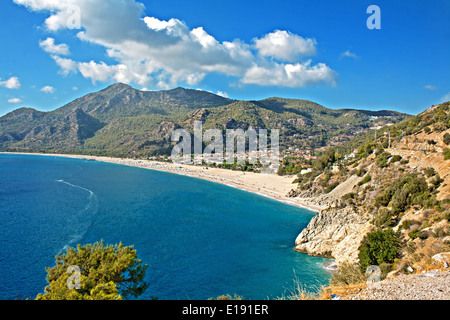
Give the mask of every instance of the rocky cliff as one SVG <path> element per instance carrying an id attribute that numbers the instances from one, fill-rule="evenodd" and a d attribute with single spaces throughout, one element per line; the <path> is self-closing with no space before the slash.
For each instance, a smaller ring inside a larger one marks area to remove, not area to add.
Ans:
<path id="1" fill-rule="evenodd" d="M 312 219 L 308 225 L 298 236 L 295 242 L 295 250 L 301 252 L 316 256 L 333 257 L 339 265 L 345 262 L 356 263 L 358 259 L 358 248 L 363 238 L 370 228 L 369 217 L 360 214 L 354 209 L 350 207 L 340 209 L 334 208 L 323 210 Z"/>
<path id="2" fill-rule="evenodd" d="M 302 198 L 308 202 L 328 207 L 314 217 L 309 224 L 298 236 L 295 242 L 295 250 L 312 255 L 330 257 L 334 258 L 339 266 L 346 261 L 352 264 L 358 263 L 359 248 L 364 237 L 371 231 L 391 228 L 400 233 L 403 240 L 402 251 L 394 267 L 400 269 L 406 265 L 412 265 L 430 253 L 436 253 L 435 248 L 424 254 L 416 254 L 416 250 L 422 250 L 428 242 L 439 244 L 433 246 L 441 250 L 448 249 L 450 233 L 450 159 L 447 155 L 450 141 L 450 102 L 432 108 L 421 114 L 387 128 L 385 132 L 365 137 L 360 144 L 353 144 L 355 157 L 345 156 L 338 157 L 336 152 L 325 151 L 314 164 L 312 172 L 297 177 L 298 188 L 290 192 L 288 196 Z"/>

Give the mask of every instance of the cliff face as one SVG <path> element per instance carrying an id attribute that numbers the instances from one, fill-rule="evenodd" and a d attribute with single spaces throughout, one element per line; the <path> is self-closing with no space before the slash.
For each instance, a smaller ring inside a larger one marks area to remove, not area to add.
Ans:
<path id="1" fill-rule="evenodd" d="M 295 250 L 306 253 L 310 255 L 330 257 L 334 258 L 339 265 L 345 262 L 356 263 L 358 260 L 358 248 L 362 240 L 370 227 L 369 218 L 360 214 L 352 208 L 348 207 L 341 209 L 330 209 L 322 211 L 312 219 L 306 228 L 300 233 L 295 242 Z"/>
<path id="2" fill-rule="evenodd" d="M 314 164 L 315 171 L 297 177 L 298 188 L 289 193 L 289 197 L 299 197 L 309 202 L 328 207 L 313 218 L 308 225 L 298 236 L 295 242 L 295 250 L 312 255 L 331 257 L 339 264 L 346 262 L 353 264 L 358 263 L 359 248 L 364 237 L 373 230 L 392 229 L 399 232 L 404 241 L 401 258 L 407 263 L 416 258 L 410 253 L 423 245 L 418 242 L 430 239 L 445 248 L 449 245 L 450 229 L 449 221 L 450 213 L 450 158 L 444 156 L 444 149 L 449 148 L 450 122 L 450 103 L 447 102 L 422 114 L 390 127 L 383 135 L 379 133 L 377 137 L 367 136 L 366 140 L 356 146 L 355 157 L 336 157 L 336 153 L 326 151 Z"/>

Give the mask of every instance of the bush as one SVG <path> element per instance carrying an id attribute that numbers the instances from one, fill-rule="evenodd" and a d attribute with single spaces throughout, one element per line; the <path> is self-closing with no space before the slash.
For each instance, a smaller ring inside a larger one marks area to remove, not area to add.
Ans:
<path id="1" fill-rule="evenodd" d="M 395 233 L 392 229 L 381 230 L 381 229 L 369 233 L 365 236 L 359 248 L 359 258 L 361 270 L 365 271 L 369 265 L 380 265 L 384 263 L 392 264 L 396 258 L 400 258 L 401 242 L 402 244 L 400 232 Z"/>
<path id="2" fill-rule="evenodd" d="M 353 193 L 348 193 L 342 196 L 341 198 L 344 202 L 345 201 L 349 199 L 356 199 L 357 195 L 358 194 L 351 192 Z"/>
<path id="3" fill-rule="evenodd" d="M 436 173 L 435 169 L 431 167 L 427 167 L 429 168 L 424 169 L 424 172 L 427 177 L 431 177 L 435 175 Z"/>
<path id="4" fill-rule="evenodd" d="M 361 269 L 358 265 L 351 264 L 347 262 L 345 262 L 339 266 L 337 272 L 333 273 L 330 282 L 333 285 L 350 285 L 360 283 L 366 281 L 365 276 Z"/>
<path id="5" fill-rule="evenodd" d="M 408 161 L 410 160 L 404 159 L 402 159 L 400 162 L 400 164 L 404 165 L 410 162 Z"/>
<path id="6" fill-rule="evenodd" d="M 439 175 L 439 174 L 436 175 L 432 178 L 434 179 L 431 179 L 430 183 L 436 188 L 438 188 L 443 181 L 444 183 L 444 179 L 442 179 Z"/>
<path id="7" fill-rule="evenodd" d="M 403 158 L 399 155 L 395 155 L 391 158 L 390 163 L 394 163 L 399 161 Z"/>
<path id="8" fill-rule="evenodd" d="M 421 231 L 417 228 L 408 233 L 408 235 L 411 239 L 420 238 L 422 240 L 428 239 L 427 238 L 431 235 L 428 232 L 423 230 Z"/>
<path id="9" fill-rule="evenodd" d="M 327 186 L 324 192 L 327 193 L 328 193 L 335 189 L 339 184 L 339 182 L 335 181 L 337 182 L 334 182 Z"/>
<path id="10" fill-rule="evenodd" d="M 384 190 L 379 193 L 375 200 L 375 205 L 378 207 L 383 206 L 387 206 L 390 202 L 395 192 L 395 189 L 391 186 L 384 189 Z"/>
<path id="11" fill-rule="evenodd" d="M 358 183 L 359 186 L 361 186 L 371 181 L 371 177 L 369 174 L 367 175 L 359 182 Z"/>
<path id="12" fill-rule="evenodd" d="M 421 225 L 419 224 L 421 223 L 416 220 L 411 220 L 407 219 L 409 220 L 404 220 L 400 226 L 401 230 L 402 229 L 408 230 L 412 225 Z"/>
<path id="13" fill-rule="evenodd" d="M 444 160 L 449 160 L 450 158 L 450 148 L 446 148 L 443 150 Z"/>
<path id="14" fill-rule="evenodd" d="M 417 236 L 419 232 L 419 229 L 415 228 L 417 229 L 413 229 L 410 233 L 409 231 L 408 235 L 411 239 L 415 239 Z"/>
<path id="15" fill-rule="evenodd" d="M 393 214 L 398 214 L 401 212 L 406 210 L 409 206 L 414 204 L 425 205 L 425 204 L 430 205 L 435 202 L 435 197 L 431 195 L 427 183 L 423 177 L 419 177 L 415 174 L 405 174 L 392 184 L 388 186 L 379 194 L 375 200 L 375 204 L 377 207 L 390 205 L 393 210 Z"/>
<path id="16" fill-rule="evenodd" d="M 391 154 L 387 152 L 383 152 L 378 155 L 377 154 L 376 160 L 376 164 L 381 168 L 383 168 L 387 166 L 388 164 L 388 160 L 391 156 Z"/>
<path id="17" fill-rule="evenodd" d="M 450 143 L 450 135 L 449 133 L 445 133 L 444 137 L 443 135 L 443 140 L 446 145 L 449 145 Z"/>
<path id="18" fill-rule="evenodd" d="M 383 208 L 379 210 L 374 219 L 373 224 L 378 227 L 387 227 L 391 225 L 393 216 L 392 211 L 386 208 Z"/>
<path id="19" fill-rule="evenodd" d="M 358 169 L 356 172 L 356 174 L 359 178 L 360 177 L 364 176 L 367 172 L 368 171 L 364 168 L 360 168 L 362 169 Z"/>
<path id="20" fill-rule="evenodd" d="M 429 237 L 429 233 L 426 231 L 421 231 L 417 233 L 417 237 L 418 237 L 422 240 L 424 240 L 428 238 Z"/>
<path id="21" fill-rule="evenodd" d="M 286 174 L 286 170 L 284 166 L 279 166 L 277 173 L 279 176 L 284 176 Z"/>

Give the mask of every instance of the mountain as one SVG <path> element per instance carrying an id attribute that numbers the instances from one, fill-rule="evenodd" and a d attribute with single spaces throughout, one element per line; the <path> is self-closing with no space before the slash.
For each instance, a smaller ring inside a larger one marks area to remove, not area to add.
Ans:
<path id="1" fill-rule="evenodd" d="M 83 96 L 52 112 L 43 112 L 28 108 L 18 109 L 0 118 L 0 150 L 13 151 L 36 151 L 77 153 L 118 156 L 147 156 L 157 154 L 169 154 L 174 144 L 170 140 L 172 131 L 177 128 L 185 128 L 192 131 L 194 120 L 203 120 L 204 129 L 217 128 L 222 130 L 240 128 L 245 130 L 249 128 L 280 129 L 281 147 L 318 148 L 347 141 L 356 135 L 366 132 L 372 128 L 395 123 L 408 117 L 408 115 L 392 111 L 370 111 L 346 109 L 332 110 L 310 101 L 293 99 L 273 98 L 257 101 L 239 101 L 226 98 L 204 91 L 180 88 L 158 91 L 141 91 L 121 83 L 117 83 L 103 90 Z"/>

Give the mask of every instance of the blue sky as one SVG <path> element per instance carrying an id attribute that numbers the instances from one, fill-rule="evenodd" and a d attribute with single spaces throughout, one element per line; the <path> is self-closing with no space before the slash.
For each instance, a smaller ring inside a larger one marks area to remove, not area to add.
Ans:
<path id="1" fill-rule="evenodd" d="M 338 1 L 194 0 L 60 0 L 2 0 L 0 8 L 0 115 L 21 107 L 31 107 L 44 111 L 53 110 L 85 94 L 100 90 L 116 82 L 123 82 L 143 90 L 163 90 L 180 86 L 208 91 L 235 99 L 257 100 L 275 96 L 311 100 L 330 108 L 387 109 L 416 114 L 433 105 L 450 99 L 450 0 L 420 1 L 342 0 Z M 366 12 L 369 5 L 377 5 L 381 11 L 381 29 L 369 29 L 365 23 L 371 15 Z"/>

